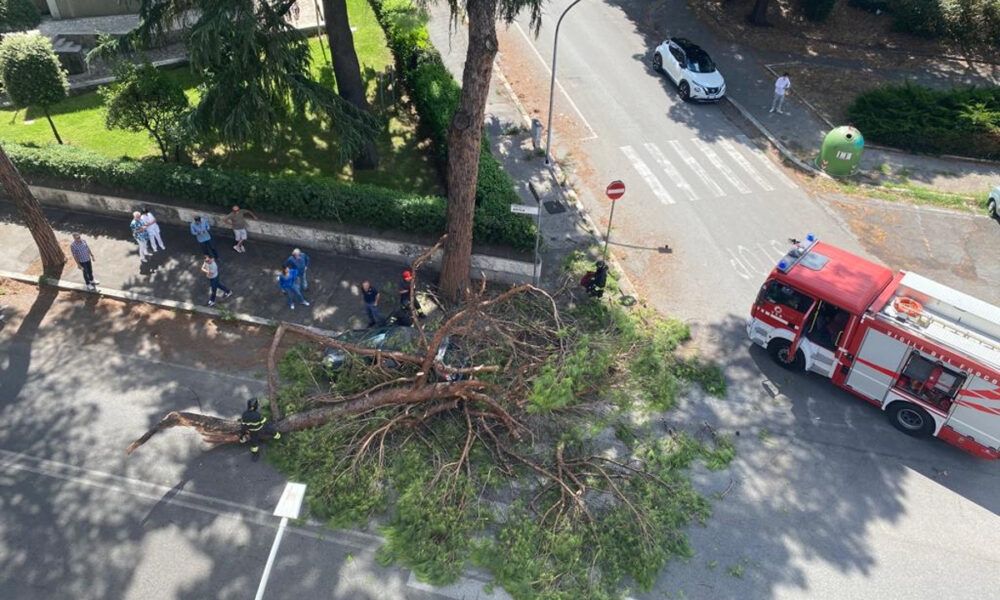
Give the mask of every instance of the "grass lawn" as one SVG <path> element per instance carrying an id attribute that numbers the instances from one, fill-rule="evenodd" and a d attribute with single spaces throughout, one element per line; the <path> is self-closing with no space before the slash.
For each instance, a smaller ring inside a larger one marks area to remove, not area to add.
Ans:
<path id="1" fill-rule="evenodd" d="M 387 124 L 376 141 L 381 162 L 379 169 L 354 173 L 350 167 L 339 164 L 335 138 L 321 120 L 312 115 L 294 121 L 279 135 L 272 149 L 253 148 L 230 155 L 214 155 L 208 159 L 207 164 L 250 170 L 330 176 L 341 179 L 419 193 L 442 194 L 443 190 L 426 141 L 417 134 L 418 122 L 415 113 L 403 104 L 400 86 L 377 85 L 391 71 L 392 58 L 383 33 L 366 0 L 348 0 L 348 7 L 357 51 L 374 109 Z M 147 134 L 105 129 L 102 101 L 95 91 L 68 98 L 52 108 L 51 115 L 65 143 L 86 148 L 110 157 L 145 158 L 159 155 L 155 145 Z M 41 145 L 55 143 L 49 124 L 41 111 L 4 109 L 0 111 L 0 140 Z M 329 51 L 324 37 L 310 39 L 313 74 L 318 81 L 333 81 L 329 66 Z M 168 71 L 184 88 L 192 103 L 198 99 L 198 78 L 185 67 Z"/>

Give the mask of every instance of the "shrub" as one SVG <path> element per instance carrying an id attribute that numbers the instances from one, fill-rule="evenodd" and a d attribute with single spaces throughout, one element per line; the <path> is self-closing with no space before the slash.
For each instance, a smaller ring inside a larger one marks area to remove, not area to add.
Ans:
<path id="1" fill-rule="evenodd" d="M 112 159 L 81 149 L 62 146 L 30 147 L 5 143 L 5 149 L 23 174 L 55 178 L 139 192 L 151 193 L 212 207 L 228 208 L 234 201 L 245 207 L 273 214 L 303 219 L 338 222 L 384 230 L 433 235 L 439 235 L 445 228 L 445 202 L 441 197 L 408 195 L 373 186 L 347 183 L 319 177 L 267 174 L 123 159 Z M 513 237 L 518 231 L 494 220 L 477 218 L 476 241 L 484 243 L 506 244 L 521 249 L 531 249 L 533 237 Z"/>
<path id="2" fill-rule="evenodd" d="M 892 0 L 849 0 L 848 5 L 873 13 L 887 12 L 889 9 L 889 4 Z"/>
<path id="3" fill-rule="evenodd" d="M 887 0 L 889 11 L 893 14 L 893 27 L 899 31 L 923 37 L 937 38 L 944 33 L 944 25 L 941 4 L 941 0 Z"/>
<path id="4" fill-rule="evenodd" d="M 41 20 L 39 12 L 33 0 L 0 0 L 0 33 L 8 33 L 33 29 L 38 26 Z"/>
<path id="5" fill-rule="evenodd" d="M 427 128 L 436 150 L 435 155 L 442 170 L 446 169 L 448 128 L 459 101 L 461 89 L 444 64 L 439 53 L 432 46 L 426 26 L 427 13 L 412 0 L 369 0 L 372 7 L 384 31 L 401 75 L 409 91 L 422 124 Z M 476 194 L 477 213 L 474 222 L 474 238 L 481 239 L 488 232 L 503 232 L 504 238 L 512 240 L 511 244 L 521 248 L 529 247 L 533 240 L 535 227 L 531 220 L 509 213 L 509 206 L 519 201 L 513 182 L 490 151 L 489 143 L 484 134 L 479 164 Z"/>
<path id="6" fill-rule="evenodd" d="M 38 34 L 19 34 L 6 35 L 0 44 L 0 79 L 7 94 L 16 108 L 36 107 L 41 108 L 49 122 L 57 141 L 62 142 L 49 115 L 49 107 L 66 97 L 69 85 L 65 75 L 48 39 Z"/>
<path id="7" fill-rule="evenodd" d="M 827 19 L 835 6 L 836 0 L 800 0 L 800 6 L 805 16 L 810 20 L 816 22 L 821 22 Z"/>
<path id="8" fill-rule="evenodd" d="M 1000 159 L 1000 88 L 962 88 L 950 90 L 937 90 L 915 85 L 905 84 L 878 88 L 858 96 L 848 110 L 849 119 L 871 141 L 911 151 L 939 154 L 954 154 L 994 160 Z"/>

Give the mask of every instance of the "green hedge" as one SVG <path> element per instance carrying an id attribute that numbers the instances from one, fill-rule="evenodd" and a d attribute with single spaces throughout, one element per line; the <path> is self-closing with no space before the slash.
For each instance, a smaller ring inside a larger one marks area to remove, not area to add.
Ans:
<path id="1" fill-rule="evenodd" d="M 41 22 L 41 18 L 38 10 L 33 0 L 0 0 L 0 33 L 5 33 L 31 30 L 38 26 Z"/>
<path id="2" fill-rule="evenodd" d="M 5 142 L 4 148 L 23 174 L 50 177 L 140 192 L 153 192 L 170 198 L 227 209 L 234 203 L 259 211 L 299 218 L 339 222 L 379 229 L 436 235 L 445 230 L 445 202 L 441 197 L 408 195 L 373 186 L 343 183 L 335 180 L 309 176 L 275 175 L 202 167 L 198 168 L 155 161 L 138 161 L 126 159 L 111 159 L 82 149 L 64 146 L 29 147 Z M 506 233 L 487 224 L 479 229 L 480 242 L 506 243 Z"/>
<path id="3" fill-rule="evenodd" d="M 368 0 L 386 34 L 389 46 L 395 58 L 398 70 L 408 88 L 421 122 L 427 129 L 435 145 L 435 153 L 443 172 L 446 168 L 448 130 L 452 117 L 458 106 L 461 88 L 444 64 L 440 55 L 431 43 L 426 26 L 426 12 L 411 0 Z M 509 206 L 520 202 L 511 179 L 491 152 L 488 140 L 484 134 L 479 164 L 476 194 L 477 212 L 474 224 L 475 237 L 481 237 L 485 231 L 501 231 L 509 244 L 519 248 L 530 248 L 534 239 L 534 225 L 530 219 L 509 213 Z"/>
<path id="4" fill-rule="evenodd" d="M 911 151 L 939 154 L 950 154 L 995 160 L 1000 160 L 1000 88 L 962 88 L 945 91 L 907 84 L 879 88 L 860 95 L 848 109 L 848 118 L 870 141 Z"/>
<path id="5" fill-rule="evenodd" d="M 827 19 L 835 6 L 836 0 L 798 0 L 804 15 L 810 20 L 816 22 L 821 22 Z"/>

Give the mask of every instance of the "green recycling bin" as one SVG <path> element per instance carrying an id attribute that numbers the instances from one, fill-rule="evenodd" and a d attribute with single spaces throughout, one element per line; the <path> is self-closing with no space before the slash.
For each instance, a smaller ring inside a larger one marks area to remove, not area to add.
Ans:
<path id="1" fill-rule="evenodd" d="M 855 128 L 851 126 L 840 126 L 830 131 L 824 139 L 819 156 L 816 160 L 816 166 L 834 177 L 844 177 L 854 174 L 859 166 L 864 146 L 864 140 L 862 134 Z"/>

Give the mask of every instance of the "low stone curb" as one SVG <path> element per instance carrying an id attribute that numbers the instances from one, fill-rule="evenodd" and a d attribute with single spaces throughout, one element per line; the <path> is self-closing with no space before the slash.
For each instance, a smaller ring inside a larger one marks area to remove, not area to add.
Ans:
<path id="1" fill-rule="evenodd" d="M 195 313 L 221 320 L 230 320 L 267 327 L 276 327 L 284 321 L 264 318 L 249 314 L 221 310 L 188 302 L 165 299 L 139 293 L 100 287 L 96 290 L 90 290 L 84 284 L 48 277 L 44 275 L 30 275 L 22 273 L 0 270 L 0 277 L 40 286 L 46 285 L 64 290 L 97 295 L 124 301 L 137 302 L 175 310 Z M 294 324 L 303 327 L 321 335 L 334 336 L 337 332 L 311 326 Z"/>

